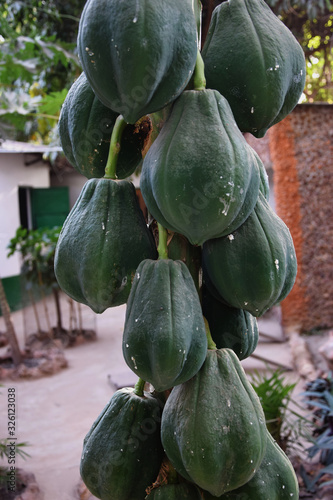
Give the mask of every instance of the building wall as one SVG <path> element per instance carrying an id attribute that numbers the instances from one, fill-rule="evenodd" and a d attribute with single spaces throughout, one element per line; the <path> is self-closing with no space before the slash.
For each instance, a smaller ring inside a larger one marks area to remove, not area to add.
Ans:
<path id="1" fill-rule="evenodd" d="M 74 170 L 73 172 L 60 175 L 51 175 L 51 187 L 60 187 L 67 186 L 69 189 L 69 197 L 70 207 L 72 208 L 78 197 L 84 185 L 87 181 L 87 178 L 82 175 Z"/>
<path id="2" fill-rule="evenodd" d="M 287 329 L 297 329 L 301 331 L 333 327 L 333 151 L 333 106 L 322 104 L 298 105 L 292 113 L 269 131 L 269 141 L 271 158 L 273 163 L 276 211 L 288 226 L 294 239 L 298 263 L 298 272 L 294 288 L 281 305 L 284 325 Z"/>
<path id="3" fill-rule="evenodd" d="M 28 166 L 24 166 L 24 154 L 20 153 L 1 153 L 0 156 L 0 274 L 1 278 L 5 278 L 18 275 L 20 272 L 20 263 L 18 254 L 7 259 L 7 246 L 11 238 L 15 236 L 16 229 L 20 226 L 19 202 L 18 193 L 19 186 L 40 187 L 49 187 L 50 183 L 48 164 L 41 162 Z"/>

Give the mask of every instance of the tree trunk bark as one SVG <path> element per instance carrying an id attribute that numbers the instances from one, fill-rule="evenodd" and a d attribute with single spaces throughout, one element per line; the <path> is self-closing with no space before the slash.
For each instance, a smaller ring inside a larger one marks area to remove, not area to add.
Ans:
<path id="1" fill-rule="evenodd" d="M 11 348 L 11 353 L 13 361 L 15 366 L 18 366 L 22 361 L 22 357 L 14 327 L 12 322 L 10 309 L 8 303 L 3 286 L 2 281 L 0 277 L 0 303 L 2 312 L 6 326 L 7 331 L 6 332 L 7 337 Z"/>
<path id="2" fill-rule="evenodd" d="M 42 330 L 39 318 L 35 300 L 33 294 L 31 290 L 28 291 L 30 301 L 32 305 L 34 313 L 37 326 L 37 334 L 39 334 L 43 331 Z M 26 335 L 25 337 L 25 341 L 27 341 Z"/>
<path id="3" fill-rule="evenodd" d="M 52 289 L 55 301 L 56 308 L 57 322 L 57 330 L 59 333 L 61 332 L 63 328 L 62 321 L 61 309 L 60 304 L 59 289 L 55 288 Z"/>
<path id="4" fill-rule="evenodd" d="M 49 314 L 46 297 L 44 291 L 44 287 L 41 274 L 42 273 L 38 272 L 38 281 L 44 309 L 45 317 L 47 325 L 48 331 L 48 335 L 50 339 L 53 339 L 53 331 L 51 327 L 50 317 Z"/>
<path id="5" fill-rule="evenodd" d="M 216 4 L 220 4 L 222 2 L 216 2 L 213 0 L 203 0 L 202 3 L 203 8 L 202 17 L 202 47 L 203 47 L 207 34 L 212 14 L 213 11 L 216 5 Z"/>

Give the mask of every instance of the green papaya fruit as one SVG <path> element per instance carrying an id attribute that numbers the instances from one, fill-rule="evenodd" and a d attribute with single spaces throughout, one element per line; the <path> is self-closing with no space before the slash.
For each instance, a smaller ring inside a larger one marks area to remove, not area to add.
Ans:
<path id="1" fill-rule="evenodd" d="M 65 155 L 74 168 L 89 179 L 103 177 L 108 157 L 111 134 L 116 120 L 119 115 L 105 106 L 101 102 L 95 95 L 83 72 L 70 88 L 61 110 L 58 126 L 61 145 Z M 146 127 L 138 125 L 127 125 L 122 136 L 121 147 L 117 164 L 117 178 L 122 179 L 130 176 L 139 165 L 142 160 L 141 152 L 149 133 Z M 145 124 L 149 122 L 147 117 Z"/>
<path id="2" fill-rule="evenodd" d="M 242 309 L 233 308 L 216 299 L 206 286 L 202 286 L 202 308 L 204 317 L 207 319 L 212 337 L 218 348 L 230 348 L 235 352 L 240 360 L 246 359 L 253 353 L 257 346 L 259 337 L 259 333 L 256 318 L 246 311 Z"/>
<path id="3" fill-rule="evenodd" d="M 247 483 L 241 487 L 218 497 L 221 500 L 292 500 L 298 500 L 299 496 L 299 490 L 297 478 L 292 465 L 288 458 L 282 450 L 268 433 L 266 452 L 263 461 L 252 479 Z M 217 499 L 205 491 L 203 499 L 207 500 Z"/>
<path id="4" fill-rule="evenodd" d="M 260 178 L 260 185 L 259 189 L 267 201 L 269 201 L 270 190 L 269 185 L 269 181 L 267 172 L 264 165 L 256 151 L 253 151 L 256 158 L 259 170 Z"/>
<path id="5" fill-rule="evenodd" d="M 235 231 L 227 236 L 206 242 L 203 247 L 203 265 L 210 281 L 220 295 L 230 306 L 247 310 L 254 316 L 258 317 L 275 304 L 285 298 L 292 288 L 295 281 L 297 269 L 297 261 L 293 241 L 288 228 L 270 207 L 262 194 L 260 193 L 255 209 L 244 224 Z"/>
<path id="6" fill-rule="evenodd" d="M 121 1 L 117 0 L 88 0 L 81 15 L 78 36 L 78 50 L 83 69 L 95 93 L 106 106 L 121 114 L 128 123 L 134 123 L 143 116 L 163 108 L 172 101 L 183 91 L 193 74 L 197 55 L 197 41 L 196 20 L 191 0 L 159 0 L 159 2 L 148 0 L 141 2 L 134 0 Z"/>
<path id="7" fill-rule="evenodd" d="M 207 339 L 198 294 L 189 271 L 183 262 L 164 259 L 155 261 L 147 259 L 139 264 L 134 277 L 130 294 L 127 305 L 122 345 L 124 358 L 127 364 L 138 376 L 152 384 L 157 391 L 166 390 L 191 378 L 199 371 L 205 359 L 207 348 Z"/>
<path id="8" fill-rule="evenodd" d="M 305 84 L 306 68 L 303 50 L 291 32 L 271 10 L 264 0 L 229 0 L 216 7 L 213 13 L 207 37 L 202 51 L 208 88 L 216 89 L 228 100 L 239 128 L 243 132 L 249 132 L 258 137 L 263 137 L 269 127 L 280 121 L 291 112 L 300 99 Z"/>
<path id="9" fill-rule="evenodd" d="M 184 234 L 193 245 L 200 245 L 206 240 L 228 234 L 242 224 L 253 210 L 258 197 L 260 178 L 257 158 L 237 127 L 227 101 L 215 90 L 203 90 L 201 91 L 185 91 L 174 104 L 171 112 L 161 132 L 144 158 L 140 183 L 142 194 L 149 211 L 157 221 L 165 227 L 175 232 Z"/>
<path id="10" fill-rule="evenodd" d="M 119 181 L 103 179 L 89 179 L 84 186 L 78 199 L 67 218 L 60 234 L 55 253 L 55 275 L 62 290 L 75 300 L 87 305 L 97 313 L 102 313 L 106 308 L 121 305 L 127 301 L 131 286 L 131 282 L 138 264 L 146 258 L 158 258 L 154 239 L 148 229 L 138 202 L 133 184 L 125 180 Z"/>
<path id="11" fill-rule="evenodd" d="M 243 369 L 235 353 L 229 349 L 208 350 L 206 359 L 199 373 L 185 383 L 173 388 L 162 413 L 161 434 L 163 447 L 170 461 L 180 475 L 216 496 L 237 488 L 249 481 L 261 463 L 266 449 L 267 433 L 264 414 L 257 396 L 247 379 Z"/>
<path id="12" fill-rule="evenodd" d="M 158 400 L 145 391 L 143 396 L 137 395 L 132 388 L 124 388 L 114 393 L 109 402 L 95 422 L 85 438 L 80 467 L 81 477 L 91 493 L 102 500 L 143 500 L 145 496 L 145 490 L 156 480 L 163 458 L 163 451 L 160 438 L 161 406 Z"/>
<path id="13" fill-rule="evenodd" d="M 195 485 L 187 483 L 182 483 L 178 484 L 172 484 L 162 485 L 161 487 L 154 489 L 146 496 L 146 500 L 202 500 L 201 494 L 199 490 Z"/>

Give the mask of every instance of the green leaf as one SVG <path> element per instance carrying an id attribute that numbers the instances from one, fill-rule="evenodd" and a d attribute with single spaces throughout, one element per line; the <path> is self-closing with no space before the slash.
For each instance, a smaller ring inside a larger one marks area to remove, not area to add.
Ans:
<path id="1" fill-rule="evenodd" d="M 43 98 L 39 107 L 39 112 L 44 113 L 50 115 L 57 115 L 60 111 L 62 105 L 68 93 L 68 89 L 63 89 L 57 92 L 52 92 L 47 95 Z"/>

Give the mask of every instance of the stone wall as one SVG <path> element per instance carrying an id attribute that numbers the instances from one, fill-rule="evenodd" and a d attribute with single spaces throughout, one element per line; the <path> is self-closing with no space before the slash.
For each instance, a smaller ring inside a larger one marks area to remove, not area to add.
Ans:
<path id="1" fill-rule="evenodd" d="M 273 164 L 276 211 L 288 226 L 294 239 L 298 262 L 298 274 L 294 288 L 281 305 L 284 328 L 288 330 L 310 331 L 316 329 L 333 327 L 333 106 L 322 104 L 304 104 L 297 106 L 293 112 L 281 122 L 270 129 L 268 134 L 270 155 Z"/>

